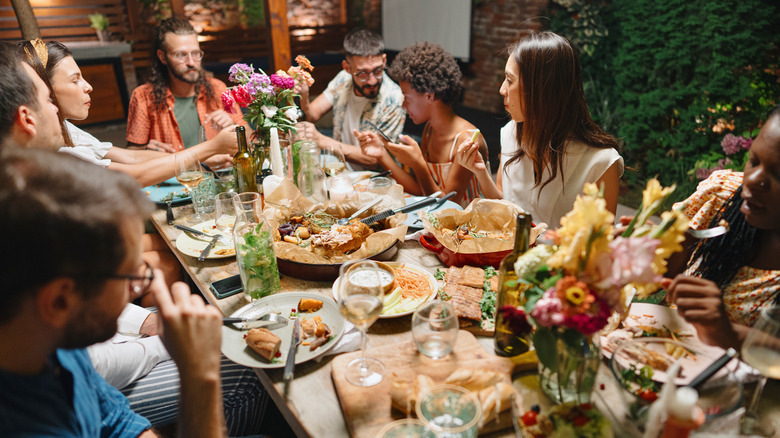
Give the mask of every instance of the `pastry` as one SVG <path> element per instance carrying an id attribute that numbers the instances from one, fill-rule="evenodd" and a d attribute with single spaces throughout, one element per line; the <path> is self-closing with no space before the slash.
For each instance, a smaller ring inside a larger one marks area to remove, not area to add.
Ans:
<path id="1" fill-rule="evenodd" d="M 255 328 L 248 332 L 245 337 L 246 342 L 249 347 L 270 362 L 277 354 L 281 345 L 281 339 L 270 331 L 264 328 Z"/>

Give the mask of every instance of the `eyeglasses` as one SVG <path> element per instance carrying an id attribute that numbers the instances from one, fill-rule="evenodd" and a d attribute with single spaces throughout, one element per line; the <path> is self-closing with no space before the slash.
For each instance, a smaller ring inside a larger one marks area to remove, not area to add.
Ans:
<path id="1" fill-rule="evenodd" d="M 381 79 L 383 74 L 387 67 L 383 66 L 375 69 L 372 71 L 360 71 L 351 74 L 360 82 L 367 82 L 371 75 L 377 79 Z"/>
<path id="2" fill-rule="evenodd" d="M 129 279 L 129 286 L 132 292 L 137 295 L 140 295 L 146 292 L 155 277 L 152 266 L 148 262 L 144 262 L 143 271 L 143 275 L 131 275 L 109 274 L 100 275 L 103 277 L 117 279 Z"/>
<path id="3" fill-rule="evenodd" d="M 178 62 L 182 62 L 186 61 L 187 57 L 189 56 L 195 61 L 201 61 L 205 53 L 201 50 L 195 50 L 197 51 L 185 52 L 167 52 L 171 58 Z"/>

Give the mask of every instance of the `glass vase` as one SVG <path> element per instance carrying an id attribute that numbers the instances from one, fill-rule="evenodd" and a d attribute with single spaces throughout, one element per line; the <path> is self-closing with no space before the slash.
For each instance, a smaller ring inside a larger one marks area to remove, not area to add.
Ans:
<path id="1" fill-rule="evenodd" d="M 263 174 L 264 169 L 270 169 L 270 132 L 266 129 L 257 128 L 253 133 L 252 138 L 252 151 L 257 176 L 258 190 L 262 185 Z"/>
<path id="2" fill-rule="evenodd" d="M 237 262 L 246 300 L 250 302 L 277 292 L 281 289 L 279 274 L 273 243 L 273 237 L 271 228 L 261 212 L 260 206 L 236 205 L 236 220 L 233 230 Z M 255 202 L 260 203 L 258 195 Z"/>
<path id="3" fill-rule="evenodd" d="M 534 334 L 534 343 L 539 359 L 539 368 L 540 385 L 544 393 L 556 404 L 568 402 L 574 402 L 580 404 L 589 402 L 600 365 L 600 352 L 596 336 L 585 336 L 571 329 L 561 330 L 538 329 Z"/>

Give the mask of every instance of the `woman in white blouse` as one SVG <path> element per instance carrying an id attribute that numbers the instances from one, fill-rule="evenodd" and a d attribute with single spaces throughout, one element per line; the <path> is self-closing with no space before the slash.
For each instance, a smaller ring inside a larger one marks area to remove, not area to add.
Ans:
<path id="1" fill-rule="evenodd" d="M 458 146 L 457 161 L 476 175 L 485 196 L 491 198 L 503 198 L 517 204 L 532 215 L 535 222 L 544 222 L 556 229 L 561 219 L 573 206 L 576 197 L 586 182 L 594 182 L 603 187 L 608 209 L 614 213 L 617 207 L 618 181 L 623 171 L 623 161 L 616 149 L 617 141 L 600 128 L 590 117 L 584 97 L 580 64 L 573 47 L 567 39 L 551 32 L 543 32 L 530 35 L 512 45 L 505 70 L 505 79 L 500 89 L 506 108 L 513 120 L 501 129 L 501 158 L 496 184 L 492 180 L 491 175 L 475 145 L 469 140 Z"/>

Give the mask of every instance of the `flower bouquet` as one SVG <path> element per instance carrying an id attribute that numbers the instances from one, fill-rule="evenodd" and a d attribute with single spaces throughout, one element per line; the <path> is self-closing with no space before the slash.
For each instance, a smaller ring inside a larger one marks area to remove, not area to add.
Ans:
<path id="1" fill-rule="evenodd" d="M 659 225 L 650 224 L 647 219 L 657 213 L 664 200 L 675 187 L 662 188 L 656 179 L 649 181 L 643 195 L 643 204 L 622 236 L 614 237 L 614 217 L 607 209 L 603 195 L 594 184 L 585 185 L 584 192 L 576 200 L 572 211 L 561 220 L 561 227 L 545 236 L 550 244 L 538 244 L 518 259 L 515 265 L 517 277 L 528 285 L 525 308 L 514 312 L 512 318 L 525 318 L 534 328 L 532 340 L 539 359 L 541 385 L 546 394 L 558 403 L 569 401 L 586 403 L 589 399 L 600 360 L 596 334 L 607 326 L 611 319 L 617 322 L 624 316 L 634 294 L 644 296 L 658 289 L 658 285 L 667 268 L 667 260 L 672 253 L 682 250 L 683 234 L 688 227 L 688 219 L 678 211 L 663 212 Z"/>

